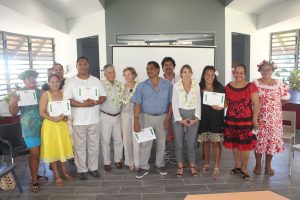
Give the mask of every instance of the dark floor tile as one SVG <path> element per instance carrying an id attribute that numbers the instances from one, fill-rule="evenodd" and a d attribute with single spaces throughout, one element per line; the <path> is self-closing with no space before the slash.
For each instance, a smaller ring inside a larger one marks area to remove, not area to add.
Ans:
<path id="1" fill-rule="evenodd" d="M 88 187 L 84 188 L 86 187 L 80 187 L 82 188 L 77 188 L 76 193 L 77 194 L 90 194 L 88 195 L 95 194 L 119 194 L 120 188 L 121 187 L 109 187 L 105 188 L 101 187 Z"/>
<path id="2" fill-rule="evenodd" d="M 140 180 L 162 180 L 164 176 L 162 176 L 158 174 L 151 174 L 150 176 L 150 174 L 145 176 Z M 135 176 L 135 174 L 131 175 L 123 175 L 123 180 L 139 180 L 141 179 L 136 179 Z"/>
<path id="3" fill-rule="evenodd" d="M 142 199 L 140 194 L 121 194 L 119 195 L 97 195 L 96 199 L 94 200 L 140 200 Z"/>
<path id="4" fill-rule="evenodd" d="M 183 192 L 200 191 L 208 191 L 207 186 L 205 185 L 186 185 L 182 186 L 165 186 L 164 188 L 166 193 L 167 192 Z"/>
<path id="5" fill-rule="evenodd" d="M 242 189 L 246 189 L 247 191 L 247 189 L 251 190 L 251 186 L 246 182 L 239 184 L 232 183 L 234 184 L 227 184 L 229 183 L 221 184 L 217 184 L 207 185 L 210 192 L 215 193 L 213 192 L 220 191 L 234 191 L 238 189 L 240 190 Z"/>
<path id="6" fill-rule="evenodd" d="M 225 180 L 220 177 L 216 179 L 210 178 L 205 178 L 189 179 L 184 179 L 184 184 L 187 185 L 196 185 L 203 184 L 201 185 L 210 184 L 216 184 L 225 183 Z"/>
<path id="7" fill-rule="evenodd" d="M 120 193 L 123 194 L 134 194 L 151 193 L 162 193 L 164 192 L 164 188 L 162 187 L 121 187 L 121 189 Z"/>
<path id="8" fill-rule="evenodd" d="M 0 199 L 3 200 L 48 200 L 50 196 L 51 195 L 30 195 L 25 194 L 21 195 L 14 195 L 4 196 L 0 195 Z"/>
<path id="9" fill-rule="evenodd" d="M 49 200 L 94 200 L 96 197 L 96 195 L 82 195 L 76 194 L 78 195 L 71 195 L 65 194 L 63 195 L 51 195 L 49 198 Z"/>
<path id="10" fill-rule="evenodd" d="M 142 186 L 142 181 L 140 180 L 134 180 L 130 181 L 105 181 L 101 182 L 100 186 L 103 187 L 114 187 L 129 186 L 133 186 L 138 187 Z"/>
<path id="11" fill-rule="evenodd" d="M 152 200 L 156 199 L 163 200 L 182 200 L 188 195 L 185 193 L 161 193 L 159 194 L 142 194 L 142 200 Z"/>
<path id="12" fill-rule="evenodd" d="M 142 185 L 143 187 L 160 186 L 171 186 L 180 185 L 184 185 L 184 184 L 183 180 L 143 180 Z"/>

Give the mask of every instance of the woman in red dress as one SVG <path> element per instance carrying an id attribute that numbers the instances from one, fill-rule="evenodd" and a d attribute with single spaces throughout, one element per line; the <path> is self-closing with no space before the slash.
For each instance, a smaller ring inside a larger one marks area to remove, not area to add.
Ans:
<path id="1" fill-rule="evenodd" d="M 224 144 L 223 142 L 225 148 L 232 149 L 234 157 L 235 163 L 235 167 L 229 173 L 234 174 L 241 173 L 244 179 L 249 179 L 247 168 L 248 161 L 249 157 L 249 152 L 255 148 L 256 144 L 256 137 L 252 132 L 254 128 L 258 128 L 258 121 L 259 99 L 258 95 L 257 88 L 254 83 L 249 83 L 245 80 L 246 74 L 246 67 L 242 64 L 238 64 L 232 69 L 234 69 L 233 73 L 235 80 L 226 85 L 225 89 L 226 93 L 226 98 L 228 107 L 225 119 L 224 130 Z"/>

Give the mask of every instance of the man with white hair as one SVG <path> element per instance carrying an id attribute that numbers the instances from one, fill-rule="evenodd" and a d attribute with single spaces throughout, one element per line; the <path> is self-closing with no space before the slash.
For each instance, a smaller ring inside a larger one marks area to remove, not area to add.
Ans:
<path id="1" fill-rule="evenodd" d="M 110 145 L 111 137 L 113 138 L 114 158 L 115 168 L 122 168 L 123 166 L 122 162 L 121 162 L 123 154 L 123 145 L 121 127 L 121 119 L 120 115 L 121 111 L 121 96 L 123 84 L 116 80 L 115 81 L 116 75 L 114 65 L 108 64 L 103 67 L 104 73 L 106 80 L 102 81 L 104 87 L 107 95 L 107 99 L 101 106 L 100 114 L 101 130 L 101 141 L 103 158 L 104 166 L 104 170 L 110 172 L 112 168 L 111 167 Z"/>

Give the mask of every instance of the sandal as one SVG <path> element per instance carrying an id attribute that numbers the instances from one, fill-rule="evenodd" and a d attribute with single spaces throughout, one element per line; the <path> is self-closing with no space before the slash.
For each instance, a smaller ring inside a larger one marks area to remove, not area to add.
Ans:
<path id="1" fill-rule="evenodd" d="M 64 177 L 67 181 L 73 181 L 74 179 L 74 177 L 68 174 L 65 174 Z"/>
<path id="2" fill-rule="evenodd" d="M 203 173 L 208 171 L 210 167 L 210 165 L 208 164 L 204 164 L 201 169 L 201 170 Z"/>
<path id="3" fill-rule="evenodd" d="M 31 192 L 36 193 L 39 191 L 39 183 L 32 183 L 30 190 Z"/>
<path id="4" fill-rule="evenodd" d="M 232 174 L 242 173 L 241 168 L 234 168 L 230 170 L 230 174 L 231 174 L 234 175 Z"/>
<path id="5" fill-rule="evenodd" d="M 176 176 L 178 177 L 182 177 L 183 173 L 183 167 L 177 167 L 177 171 Z"/>
<path id="6" fill-rule="evenodd" d="M 253 173 L 256 175 L 261 175 L 261 169 L 259 170 L 255 168 L 254 167 Z"/>
<path id="7" fill-rule="evenodd" d="M 43 181 L 48 181 L 48 177 L 39 175 L 37 176 L 37 180 L 42 182 Z"/>
<path id="8" fill-rule="evenodd" d="M 64 185 L 64 181 L 60 178 L 59 178 L 55 180 L 56 185 L 59 187 L 65 186 Z"/>
<path id="9" fill-rule="evenodd" d="M 240 171 L 242 175 L 242 178 L 246 180 L 249 180 L 250 177 L 249 174 L 242 171 Z"/>
<path id="10" fill-rule="evenodd" d="M 192 176 L 197 177 L 199 175 L 196 169 L 196 167 L 192 167 L 190 166 L 191 171 L 192 175 Z"/>
<path id="11" fill-rule="evenodd" d="M 274 170 L 272 169 L 269 170 L 265 169 L 265 174 L 269 176 L 274 176 L 275 174 Z"/>
<path id="12" fill-rule="evenodd" d="M 219 175 L 219 168 L 214 168 L 214 170 L 212 176 L 214 178 L 218 177 Z"/>

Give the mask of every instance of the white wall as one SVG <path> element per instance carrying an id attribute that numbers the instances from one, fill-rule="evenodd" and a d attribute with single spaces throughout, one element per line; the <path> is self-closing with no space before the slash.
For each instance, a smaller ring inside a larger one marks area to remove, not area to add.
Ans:
<path id="1" fill-rule="evenodd" d="M 22 15 L 4 6 L 0 5 L 0 23 L 1 31 L 3 31 L 22 34 L 35 36 L 48 37 L 54 38 L 55 44 L 55 57 L 56 61 L 60 62 L 66 66 L 68 58 L 68 54 L 66 54 L 66 48 L 69 44 L 68 43 L 68 36 L 63 33 L 32 19 L 32 18 Z"/>
<path id="2" fill-rule="evenodd" d="M 260 18 L 254 15 L 245 14 L 232 9 L 226 8 L 225 11 L 225 54 L 226 61 L 225 72 L 225 83 L 231 82 L 231 69 L 232 65 L 231 60 L 231 33 L 236 32 L 250 35 L 250 42 L 251 40 L 250 49 L 250 80 L 260 77 L 260 73 L 257 70 L 257 66 L 263 59 L 270 60 L 270 34 L 273 32 L 278 32 L 296 29 L 300 29 L 300 15 L 281 22 L 272 25 L 261 29 L 257 29 L 257 22 Z"/>
<path id="3" fill-rule="evenodd" d="M 231 72 L 232 64 L 232 32 L 240 33 L 250 35 L 250 43 L 251 41 L 250 48 L 251 48 L 250 53 L 250 80 L 252 80 L 251 73 L 252 75 L 253 69 L 253 60 L 251 59 L 253 54 L 254 49 L 253 48 L 253 40 L 254 42 L 253 34 L 255 33 L 256 29 L 257 18 L 255 15 L 251 15 L 240 12 L 229 8 L 225 8 L 225 84 L 226 84 L 232 80 L 232 70 Z"/>
<path id="4" fill-rule="evenodd" d="M 78 18 L 68 20 L 67 25 L 68 30 L 69 46 L 69 55 L 68 59 L 69 71 L 70 75 L 75 74 L 76 74 L 76 66 L 77 50 L 77 46 L 76 41 L 77 39 L 91 36 L 98 35 L 99 43 L 99 50 L 100 68 L 106 64 L 106 45 L 105 22 L 105 12 L 104 10 L 95 13 Z"/>
<path id="5" fill-rule="evenodd" d="M 55 61 L 59 62 L 65 67 L 67 72 L 66 76 L 70 76 L 76 74 L 76 68 L 77 50 L 76 39 L 96 35 L 98 35 L 99 41 L 100 66 L 106 65 L 106 53 L 105 22 L 105 18 L 104 11 L 97 12 L 95 13 L 78 18 L 72 19 L 67 22 L 68 33 L 64 33 L 48 26 L 28 16 L 19 13 L 5 6 L 0 5 L 0 23 L 1 31 L 30 35 L 34 36 L 49 37 L 54 38 L 55 44 Z M 48 17 L 50 18 L 53 16 L 49 15 Z M 46 15 L 43 17 L 46 18 Z"/>
<path id="6" fill-rule="evenodd" d="M 34 0 L 0 0 L 0 3 L 8 8 L 12 9 L 21 14 L 32 20 L 34 20 L 60 31 L 64 33 L 66 33 L 67 29 L 66 28 L 66 20 L 62 17 L 57 14 L 52 10 L 49 9 L 38 2 Z"/>

